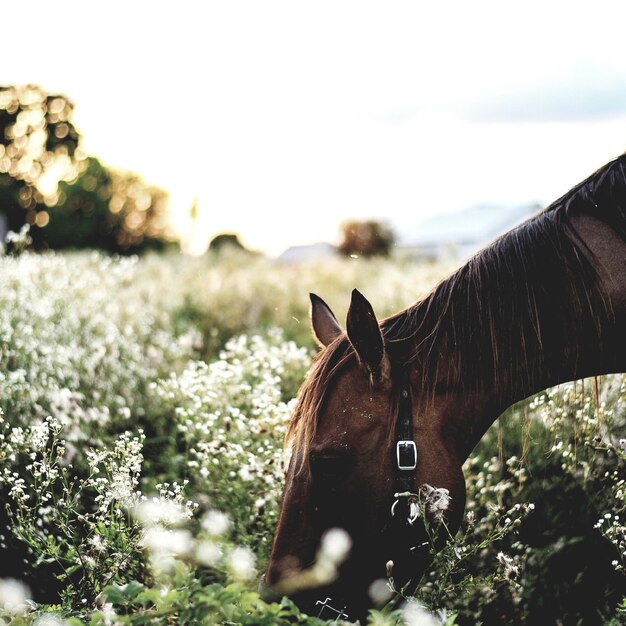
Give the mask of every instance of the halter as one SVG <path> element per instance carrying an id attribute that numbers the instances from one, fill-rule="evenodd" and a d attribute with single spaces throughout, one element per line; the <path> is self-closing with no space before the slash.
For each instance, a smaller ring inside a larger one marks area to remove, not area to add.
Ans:
<path id="1" fill-rule="evenodd" d="M 410 377 L 409 371 L 404 370 L 400 389 L 396 427 L 396 471 L 398 490 L 394 495 L 394 499 L 391 509 L 391 515 L 393 526 L 391 531 L 395 534 L 396 540 L 405 545 L 406 553 L 404 558 L 408 558 L 410 563 L 417 563 L 423 556 L 423 550 L 429 548 L 430 542 L 420 539 L 415 529 L 414 523 L 422 514 L 420 499 L 416 489 L 417 447 L 413 437 L 413 418 Z M 395 584 L 393 574 L 394 561 L 389 561 L 387 565 L 387 574 L 392 590 L 398 593 Z M 408 589 L 410 585 L 415 585 L 416 581 L 410 576 L 408 581 L 404 582 L 403 589 Z M 395 600 L 398 607 L 403 600 L 401 592 Z"/>
<path id="2" fill-rule="evenodd" d="M 414 472 L 417 466 L 417 450 L 416 445 L 413 439 L 413 421 L 409 374 L 406 372 L 400 394 L 396 430 L 396 457 L 398 476 L 398 480 L 400 487 L 400 492 L 412 491 L 414 488 Z"/>
<path id="3" fill-rule="evenodd" d="M 406 506 L 400 507 L 405 509 L 404 513 L 409 524 L 413 524 L 419 515 L 419 504 L 414 494 L 415 488 L 415 472 L 417 465 L 417 448 L 413 436 L 413 419 L 409 372 L 405 370 L 400 392 L 396 425 L 396 466 L 398 490 L 394 495 L 395 499 L 391 508 L 391 514 L 394 518 L 398 512 L 398 504 L 406 497 Z"/>

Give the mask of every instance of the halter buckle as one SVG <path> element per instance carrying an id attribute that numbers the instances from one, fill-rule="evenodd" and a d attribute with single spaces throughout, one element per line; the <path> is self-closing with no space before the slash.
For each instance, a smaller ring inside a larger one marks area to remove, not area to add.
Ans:
<path id="1" fill-rule="evenodd" d="M 401 440 L 397 442 L 396 448 L 397 466 L 399 470 L 414 470 L 417 466 L 417 451 L 415 442 L 411 440 Z"/>

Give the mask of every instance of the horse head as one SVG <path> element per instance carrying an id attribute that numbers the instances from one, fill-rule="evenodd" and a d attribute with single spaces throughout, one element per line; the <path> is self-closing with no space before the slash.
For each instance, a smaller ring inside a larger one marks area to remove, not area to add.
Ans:
<path id="1" fill-rule="evenodd" d="M 299 394 L 287 438 L 291 452 L 282 507 L 262 588 L 264 597 L 271 599 L 275 592 L 288 595 L 304 610 L 314 615 L 363 619 L 370 607 L 385 596 L 386 587 L 414 589 L 432 559 L 434 548 L 458 529 L 464 509 L 465 491 L 461 455 L 446 429 L 444 415 L 451 407 L 438 408 L 437 402 L 428 402 L 432 410 L 426 415 L 421 411 L 414 368 L 407 368 L 396 345 L 388 342 L 369 302 L 357 290 L 353 292 L 344 333 L 329 307 L 318 297 L 312 294 L 311 323 L 321 351 Z"/>

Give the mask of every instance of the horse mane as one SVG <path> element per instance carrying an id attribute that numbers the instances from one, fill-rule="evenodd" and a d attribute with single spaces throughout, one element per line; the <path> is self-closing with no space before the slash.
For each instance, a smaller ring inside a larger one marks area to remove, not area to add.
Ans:
<path id="1" fill-rule="evenodd" d="M 611 315 L 610 305 L 602 287 L 601 277 L 589 251 L 572 226 L 572 218 L 582 214 L 594 216 L 606 223 L 626 240 L 626 157 L 626 153 L 601 168 L 542 211 L 473 256 L 469 261 L 412 306 L 382 321 L 381 325 L 386 347 L 393 362 L 412 367 L 422 375 L 417 401 L 428 402 L 441 390 L 480 391 L 495 388 L 515 394 L 515 390 L 532 388 L 541 372 L 557 372 L 567 364 L 575 371 L 583 350 L 598 350 L 602 340 L 602 328 Z M 338 372 L 357 358 L 347 338 L 344 334 L 319 353 L 307 378 L 301 387 L 287 436 L 308 445 L 313 438 L 319 413 L 327 392 Z M 558 348 L 571 344 L 571 337 L 590 337 L 589 346 L 573 346 L 564 355 Z"/>

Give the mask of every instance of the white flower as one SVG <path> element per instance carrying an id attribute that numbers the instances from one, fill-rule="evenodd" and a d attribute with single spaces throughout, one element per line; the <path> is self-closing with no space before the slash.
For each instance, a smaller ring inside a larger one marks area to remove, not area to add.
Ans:
<path id="1" fill-rule="evenodd" d="M 348 533 L 344 530 L 340 528 L 331 528 L 324 533 L 321 540 L 320 553 L 319 558 L 328 560 L 336 565 L 344 561 L 348 554 L 352 545 L 352 541 Z"/>
<path id="2" fill-rule="evenodd" d="M 377 579 L 368 587 L 368 594 L 374 606 L 379 607 L 385 605 L 390 600 L 394 593 L 388 581 L 384 579 Z"/>
<path id="3" fill-rule="evenodd" d="M 114 608 L 112 603 L 105 603 L 101 610 L 104 622 L 104 626 L 113 626 L 118 623 L 116 618 L 117 618 Z"/>
<path id="4" fill-rule="evenodd" d="M 410 599 L 402 611 L 402 619 L 405 626 L 440 626 L 443 622 L 437 618 L 420 604 L 417 600 Z"/>
<path id="5" fill-rule="evenodd" d="M 512 580 L 519 575 L 519 565 L 517 565 L 514 559 L 500 551 L 497 555 L 497 559 L 499 563 L 503 566 L 503 571 L 505 578 Z"/>
<path id="6" fill-rule="evenodd" d="M 88 541 L 88 542 L 93 548 L 97 553 L 101 553 L 105 551 L 107 547 L 107 541 L 102 536 L 98 534 L 94 534 Z"/>
<path id="7" fill-rule="evenodd" d="M 203 565 L 210 567 L 215 566 L 222 559 L 222 552 L 218 545 L 210 541 L 206 540 L 207 541 L 202 541 L 197 544 L 195 556 L 198 562 Z"/>
<path id="8" fill-rule="evenodd" d="M 184 515 L 182 506 L 176 502 L 162 498 L 154 497 L 138 504 L 133 510 L 134 513 L 144 526 L 149 526 L 162 524 L 169 525 L 176 525 L 183 521 Z"/>
<path id="9" fill-rule="evenodd" d="M 203 529 L 207 531 L 208 534 L 215 536 L 219 536 L 225 534 L 230 528 L 231 524 L 230 519 L 227 514 L 217 510 L 210 510 L 204 516 L 201 523 Z"/>
<path id="10" fill-rule="evenodd" d="M 424 501 L 424 505 L 429 513 L 434 516 L 436 520 L 441 520 L 445 511 L 449 508 L 451 497 L 450 497 L 448 488 L 435 488 L 428 484 L 423 484 L 420 489 L 420 492 Z"/>
<path id="11" fill-rule="evenodd" d="M 193 548 L 193 539 L 190 532 L 186 530 L 170 530 L 158 527 L 147 529 L 143 541 L 144 546 L 153 552 L 158 553 L 168 553 L 174 555 L 187 555 Z"/>
<path id="12" fill-rule="evenodd" d="M 0 579 L 0 606 L 9 613 L 14 614 L 22 613 L 26 611 L 28 607 L 28 601 L 30 598 L 30 592 L 28 588 L 23 582 L 10 578 Z"/>
<path id="13" fill-rule="evenodd" d="M 233 577 L 237 580 L 249 580 L 253 578 L 255 574 L 255 556 L 248 547 L 236 547 L 228 554 L 227 563 Z"/>
<path id="14" fill-rule="evenodd" d="M 30 435 L 31 439 L 30 444 L 32 449 L 36 451 L 42 450 L 45 446 L 48 440 L 49 435 L 48 426 L 47 422 L 39 422 L 41 423 L 31 425 Z"/>

